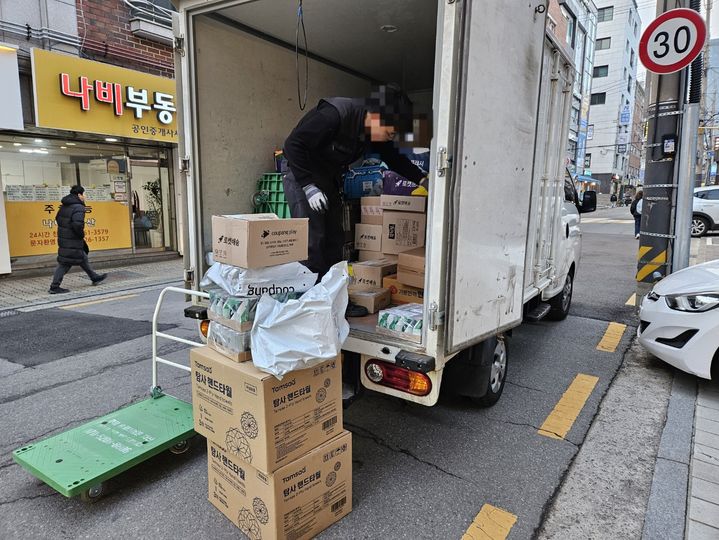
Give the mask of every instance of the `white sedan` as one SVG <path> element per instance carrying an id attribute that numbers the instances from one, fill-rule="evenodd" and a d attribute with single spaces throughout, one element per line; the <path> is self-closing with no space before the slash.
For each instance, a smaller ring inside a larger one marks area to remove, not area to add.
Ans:
<path id="1" fill-rule="evenodd" d="M 706 379 L 719 379 L 719 259 L 690 267 L 669 275 L 656 284 L 648 295 L 644 297 L 640 309 L 640 325 L 638 331 L 639 342 L 647 350 L 664 361 L 679 369 Z"/>

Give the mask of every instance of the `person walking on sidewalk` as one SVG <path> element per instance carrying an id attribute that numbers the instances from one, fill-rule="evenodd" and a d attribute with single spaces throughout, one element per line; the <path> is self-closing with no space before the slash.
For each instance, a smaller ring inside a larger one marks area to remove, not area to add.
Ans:
<path id="1" fill-rule="evenodd" d="M 610 197 L 611 208 L 615 208 L 617 205 L 617 195 L 614 193 L 612 193 Z"/>
<path id="2" fill-rule="evenodd" d="M 70 193 L 61 200 L 62 204 L 57 214 L 56 219 L 58 230 L 57 236 L 58 244 L 58 265 L 54 272 L 53 279 L 49 291 L 50 295 L 70 292 L 60 286 L 65 275 L 74 265 L 80 266 L 87 274 L 94 286 L 106 278 L 108 274 L 97 274 L 90 265 L 88 257 L 89 249 L 84 239 L 85 213 L 85 204 L 84 187 L 76 185 L 71 188 Z"/>
<path id="3" fill-rule="evenodd" d="M 640 235 L 640 229 L 642 210 L 642 205 L 643 191 L 637 192 L 633 201 L 630 207 L 630 211 L 635 221 L 635 238 L 639 239 Z"/>

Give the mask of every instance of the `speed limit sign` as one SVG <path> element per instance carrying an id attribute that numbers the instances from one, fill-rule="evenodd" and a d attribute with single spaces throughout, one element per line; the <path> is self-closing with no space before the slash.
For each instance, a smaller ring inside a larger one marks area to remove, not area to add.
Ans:
<path id="1" fill-rule="evenodd" d="M 649 71 L 660 74 L 667 74 L 676 72 L 689 65 L 700 53 L 705 43 L 707 31 L 704 20 L 699 13 L 690 9 L 680 8 L 665 12 L 653 21 L 642 34 L 639 44 L 639 56 L 642 63 Z"/>

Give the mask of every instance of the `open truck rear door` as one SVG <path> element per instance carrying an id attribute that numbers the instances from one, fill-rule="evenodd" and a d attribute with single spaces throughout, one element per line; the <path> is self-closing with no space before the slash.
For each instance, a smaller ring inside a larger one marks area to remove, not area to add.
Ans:
<path id="1" fill-rule="evenodd" d="M 461 350 L 503 330 L 518 325 L 522 319 L 524 269 L 532 185 L 537 116 L 545 26 L 546 2 L 523 3 L 510 9 L 502 2 L 463 2 L 464 16 L 457 123 L 450 181 L 450 228 L 448 236 L 448 258 L 445 350 L 448 354 Z"/>

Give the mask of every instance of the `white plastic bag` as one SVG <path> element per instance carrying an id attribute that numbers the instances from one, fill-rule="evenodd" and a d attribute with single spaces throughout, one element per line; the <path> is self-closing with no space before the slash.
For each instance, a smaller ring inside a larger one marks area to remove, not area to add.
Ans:
<path id="1" fill-rule="evenodd" d="M 266 295 L 261 298 L 257 306 L 251 335 L 253 362 L 257 368 L 280 378 L 289 372 L 311 367 L 337 356 L 349 333 L 349 325 L 344 317 L 348 302 L 347 286 L 349 279 L 347 265 L 344 261 L 333 266 L 319 283 L 302 295 L 299 299 L 280 302 Z"/>
<path id="2" fill-rule="evenodd" d="M 203 289 L 219 287 L 231 296 L 252 297 L 259 297 L 264 294 L 299 293 L 309 290 L 315 283 L 318 276 L 300 263 L 294 262 L 285 264 L 254 269 L 246 269 L 220 263 L 214 263 L 207 271 L 200 284 Z"/>

